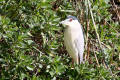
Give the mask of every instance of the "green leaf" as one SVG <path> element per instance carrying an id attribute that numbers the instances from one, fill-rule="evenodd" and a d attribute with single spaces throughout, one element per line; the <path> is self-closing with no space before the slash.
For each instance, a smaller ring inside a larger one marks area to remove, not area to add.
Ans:
<path id="1" fill-rule="evenodd" d="M 27 66 L 27 69 L 33 71 L 34 67 L 32 66 Z"/>

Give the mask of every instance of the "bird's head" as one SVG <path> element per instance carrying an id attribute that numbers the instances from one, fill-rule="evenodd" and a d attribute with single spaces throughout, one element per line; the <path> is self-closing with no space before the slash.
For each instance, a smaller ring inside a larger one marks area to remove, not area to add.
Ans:
<path id="1" fill-rule="evenodd" d="M 65 25 L 63 26 L 73 27 L 71 26 L 79 25 L 79 22 L 77 18 L 73 16 L 68 16 L 66 20 L 65 18 L 65 20 L 60 22 L 60 24 Z"/>

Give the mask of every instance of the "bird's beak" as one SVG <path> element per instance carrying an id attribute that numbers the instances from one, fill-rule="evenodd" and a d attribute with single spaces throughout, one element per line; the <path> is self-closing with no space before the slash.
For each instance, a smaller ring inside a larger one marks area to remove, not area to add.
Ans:
<path id="1" fill-rule="evenodd" d="M 69 24 L 68 25 L 68 20 L 67 19 L 60 22 L 60 24 L 62 24 L 64 26 L 68 26 Z"/>
<path id="2" fill-rule="evenodd" d="M 65 22 L 66 21 L 61 21 L 60 24 L 64 24 Z"/>

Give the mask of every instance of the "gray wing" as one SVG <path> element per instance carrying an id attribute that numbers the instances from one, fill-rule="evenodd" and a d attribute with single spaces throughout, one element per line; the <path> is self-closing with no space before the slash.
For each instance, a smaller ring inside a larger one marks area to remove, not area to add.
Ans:
<path id="1" fill-rule="evenodd" d="M 77 38 L 76 38 L 74 42 L 75 42 L 75 47 L 77 48 L 78 54 L 79 63 L 83 62 L 83 58 L 84 48 L 84 38 L 85 37 L 81 36 Z"/>

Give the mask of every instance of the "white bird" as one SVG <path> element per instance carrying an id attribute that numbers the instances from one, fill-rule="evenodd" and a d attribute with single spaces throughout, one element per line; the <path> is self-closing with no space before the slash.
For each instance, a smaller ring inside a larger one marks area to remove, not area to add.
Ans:
<path id="1" fill-rule="evenodd" d="M 84 45 L 84 37 L 81 24 L 79 22 L 77 18 L 73 16 L 68 16 L 67 19 L 64 19 L 66 20 L 59 22 L 65 26 L 64 37 L 64 43 L 67 50 L 67 51 L 71 57 L 72 57 L 74 62 L 76 62 L 76 64 L 81 64 L 83 61 Z"/>

